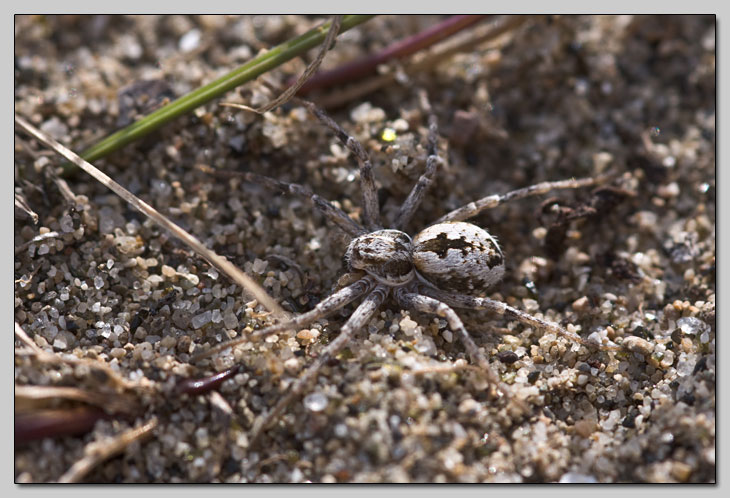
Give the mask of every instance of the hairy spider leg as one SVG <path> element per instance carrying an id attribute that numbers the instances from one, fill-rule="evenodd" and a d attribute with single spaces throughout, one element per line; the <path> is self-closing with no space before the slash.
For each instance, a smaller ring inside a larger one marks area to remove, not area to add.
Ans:
<path id="1" fill-rule="evenodd" d="M 420 291 L 436 299 L 455 307 L 487 310 L 504 316 L 511 317 L 544 333 L 551 332 L 564 337 L 579 344 L 605 351 L 622 351 L 621 346 L 597 344 L 569 331 L 555 323 L 535 317 L 526 312 L 510 306 L 503 302 L 484 297 L 476 297 L 459 294 L 454 294 L 442 291 L 429 286 L 424 285 L 419 287 Z"/>
<path id="2" fill-rule="evenodd" d="M 424 110 L 429 116 L 429 123 L 428 144 L 427 149 L 428 155 L 424 172 L 419 178 L 401 207 L 393 227 L 399 230 L 403 230 L 410 220 L 422 201 L 428 189 L 434 181 L 437 174 L 438 166 L 441 161 L 437 154 L 438 127 L 436 117 L 433 113 L 425 91 L 420 92 L 421 105 Z"/>
<path id="3" fill-rule="evenodd" d="M 370 160 L 369 156 L 363 146 L 353 137 L 347 134 L 342 127 L 333 120 L 322 110 L 317 107 L 314 103 L 301 99 L 296 99 L 300 102 L 316 117 L 325 125 L 333 131 L 342 144 L 346 146 L 357 158 L 359 164 L 360 174 L 360 179 L 363 201 L 363 218 L 365 226 L 372 232 L 381 228 L 380 220 L 380 211 L 372 164 Z"/>
<path id="4" fill-rule="evenodd" d="M 451 307 L 444 302 L 432 297 L 410 291 L 402 286 L 394 292 L 396 299 L 402 307 L 424 313 L 434 314 L 447 320 L 450 329 L 457 333 L 472 361 L 477 364 L 486 377 L 489 384 L 495 388 L 499 389 L 508 401 L 516 402 L 521 408 L 525 408 L 524 404 L 512 396 L 511 389 L 501 381 L 466 329 L 461 319 Z"/>
<path id="5" fill-rule="evenodd" d="M 477 215 L 485 210 L 493 208 L 510 201 L 548 193 L 549 191 L 561 189 L 572 189 L 596 185 L 605 181 L 610 177 L 606 176 L 600 176 L 594 178 L 572 179 L 557 181 L 549 181 L 514 190 L 504 194 L 494 194 L 469 203 L 452 211 L 438 219 L 433 224 L 451 221 L 463 221 Z"/>
<path id="6" fill-rule="evenodd" d="M 308 188 L 299 184 L 286 182 L 262 175 L 250 172 L 222 170 L 215 170 L 206 166 L 201 168 L 203 171 L 221 178 L 240 178 L 247 182 L 260 184 L 269 189 L 288 193 L 298 197 L 311 200 L 316 208 L 330 221 L 350 236 L 355 238 L 368 232 L 351 218 L 343 211 L 327 200 L 314 193 Z"/>
<path id="7" fill-rule="evenodd" d="M 288 389 L 286 393 L 266 415 L 256 420 L 251 433 L 250 445 L 252 448 L 265 429 L 279 417 L 288 404 L 303 393 L 310 382 L 315 379 L 324 365 L 333 358 L 372 317 L 388 295 L 391 287 L 379 283 L 373 290 L 361 303 L 342 327 L 340 333 L 299 377 Z"/>
<path id="8" fill-rule="evenodd" d="M 320 302 L 311 311 L 296 316 L 290 320 L 261 329 L 251 334 L 219 344 L 204 352 L 195 355 L 191 361 L 196 362 L 247 341 L 256 340 L 274 333 L 306 326 L 317 320 L 325 317 L 348 304 L 369 291 L 375 284 L 375 280 L 371 277 L 367 276 L 339 290 Z"/>

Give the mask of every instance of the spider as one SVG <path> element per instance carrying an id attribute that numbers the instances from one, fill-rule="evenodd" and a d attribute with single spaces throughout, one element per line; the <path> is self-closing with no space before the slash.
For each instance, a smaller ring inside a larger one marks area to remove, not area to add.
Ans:
<path id="1" fill-rule="evenodd" d="M 603 180 L 598 178 L 574 179 L 541 183 L 502 194 L 490 195 L 449 212 L 413 237 L 402 231 L 416 212 L 430 185 L 434 182 L 441 159 L 437 153 L 438 127 L 424 92 L 420 92 L 421 105 L 429 116 L 426 167 L 402 205 L 391 228 L 384 228 L 381 223 L 372 165 L 368 154 L 360 143 L 311 102 L 299 100 L 316 118 L 333 132 L 358 159 L 363 209 L 363 226 L 340 209 L 303 186 L 247 172 L 208 171 L 221 176 L 235 176 L 301 197 L 310 199 L 328 220 L 352 238 L 344 254 L 349 273 L 339 281 L 350 282 L 321 301 L 310 311 L 236 339 L 217 345 L 193 358 L 197 361 L 244 342 L 286 330 L 302 328 L 333 313 L 359 298 L 365 297 L 342 327 L 339 334 L 301 375 L 272 409 L 254 422 L 250 442 L 252 448 L 265 429 L 274 423 L 291 401 L 302 395 L 321 370 L 370 320 L 390 294 L 401 308 L 442 317 L 462 343 L 471 359 L 483 373 L 492 388 L 497 388 L 507 400 L 513 399 L 509 387 L 501 381 L 468 332 L 454 308 L 485 310 L 516 319 L 543 332 L 551 332 L 583 345 L 590 345 L 604 351 L 615 351 L 620 348 L 613 344 L 600 344 L 589 341 L 555 323 L 536 317 L 502 302 L 481 296 L 501 280 L 504 273 L 504 255 L 495 238 L 482 228 L 464 221 L 484 211 L 513 200 L 546 193 L 556 189 L 570 189 L 594 185 Z"/>

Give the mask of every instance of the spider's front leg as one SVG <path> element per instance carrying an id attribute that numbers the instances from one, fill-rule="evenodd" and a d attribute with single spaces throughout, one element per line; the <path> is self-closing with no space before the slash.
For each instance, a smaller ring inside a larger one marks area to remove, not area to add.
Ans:
<path id="1" fill-rule="evenodd" d="M 359 163 L 360 171 L 360 180 L 363 202 L 363 215 L 365 226 L 371 231 L 377 230 L 381 228 L 380 217 L 380 211 L 372 164 L 370 158 L 362 144 L 350 135 L 321 109 L 311 102 L 303 99 L 296 99 L 301 103 L 322 123 L 333 131 L 342 144 L 346 146 L 356 157 Z"/>
<path id="2" fill-rule="evenodd" d="M 508 400 L 517 403 L 521 409 L 525 408 L 524 403 L 513 396 L 510 388 L 502 382 L 465 328 L 462 321 L 453 309 L 445 303 L 432 297 L 410 291 L 405 287 L 399 287 L 394 293 L 399 304 L 404 308 L 426 313 L 434 314 L 447 320 L 448 325 L 452 331 L 456 332 L 470 357 L 472 361 L 478 365 L 485 375 L 487 380 L 492 387 L 499 389 Z"/>
<path id="3" fill-rule="evenodd" d="M 332 358 L 351 340 L 352 336 L 366 324 L 373 316 L 386 297 L 390 289 L 387 285 L 379 284 L 360 304 L 341 329 L 340 333 L 325 349 L 320 355 L 301 375 L 288 390 L 287 392 L 266 415 L 256 420 L 251 433 L 250 447 L 254 446 L 265 429 L 278 419 L 285 408 L 296 398 L 302 395 L 311 381 L 315 379 L 324 365 Z"/>
<path id="4" fill-rule="evenodd" d="M 192 359 L 193 363 L 235 346 L 244 342 L 256 340 L 269 335 L 286 330 L 299 329 L 327 316 L 365 294 L 374 286 L 375 280 L 370 277 L 365 277 L 343 288 L 321 301 L 310 311 L 294 317 L 290 320 L 267 327 L 248 335 L 219 344 L 204 352 L 196 354 Z"/>

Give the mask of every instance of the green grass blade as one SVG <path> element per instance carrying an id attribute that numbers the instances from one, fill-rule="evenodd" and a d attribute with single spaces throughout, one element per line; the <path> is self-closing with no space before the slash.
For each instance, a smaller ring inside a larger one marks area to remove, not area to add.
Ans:
<path id="1" fill-rule="evenodd" d="M 321 26 L 274 48 L 218 79 L 185 95 L 128 126 L 110 135 L 83 152 L 80 156 L 91 163 L 126 145 L 147 135 L 167 123 L 251 80 L 318 45 L 324 41 L 331 22 L 327 22 Z M 344 17 L 340 32 L 346 31 L 374 17 L 370 15 L 349 15 Z M 75 165 L 68 163 L 63 165 L 65 175 L 77 169 Z"/>

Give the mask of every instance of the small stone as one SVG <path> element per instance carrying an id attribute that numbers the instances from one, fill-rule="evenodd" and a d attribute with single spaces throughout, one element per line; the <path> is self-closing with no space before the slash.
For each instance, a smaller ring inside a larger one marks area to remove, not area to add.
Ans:
<path id="1" fill-rule="evenodd" d="M 623 347 L 627 350 L 645 355 L 651 354 L 654 348 L 650 342 L 638 337 L 634 336 L 629 336 L 624 339 L 623 343 Z"/>
<path id="2" fill-rule="evenodd" d="M 417 327 L 417 323 L 408 316 L 405 316 L 398 324 L 400 328 L 406 335 L 411 336 L 413 335 Z"/>
<path id="3" fill-rule="evenodd" d="M 165 336 L 160 342 L 161 346 L 170 349 L 174 347 L 176 345 L 177 341 L 174 336 Z"/>
<path id="4" fill-rule="evenodd" d="M 110 351 L 110 355 L 114 358 L 115 358 L 119 359 L 125 357 L 127 352 L 125 349 L 121 348 L 114 348 Z"/>
<path id="5" fill-rule="evenodd" d="M 68 132 L 68 127 L 55 116 L 41 124 L 40 129 L 44 132 L 48 134 L 53 138 L 57 140 L 62 141 Z"/>
<path id="6" fill-rule="evenodd" d="M 53 347 L 56 349 L 65 350 L 68 346 L 66 339 L 63 335 L 58 335 L 55 339 L 53 343 Z"/>
<path id="7" fill-rule="evenodd" d="M 677 481 L 684 482 L 688 481 L 692 473 L 692 467 L 684 462 L 674 462 L 671 470 L 671 474 Z"/>
<path id="8" fill-rule="evenodd" d="M 509 350 L 505 350 L 497 353 L 497 359 L 501 362 L 506 364 L 510 364 L 514 363 L 519 360 L 519 356 L 514 352 Z"/>
<path id="9" fill-rule="evenodd" d="M 592 476 L 575 472 L 567 472 L 560 477 L 559 483 L 570 483 L 579 484 L 596 483 L 598 482 L 596 478 Z"/>
<path id="10" fill-rule="evenodd" d="M 317 329 L 303 329 L 297 333 L 297 338 L 301 340 L 308 340 L 312 341 L 319 337 L 320 333 Z"/>
<path id="11" fill-rule="evenodd" d="M 591 419 L 583 419 L 575 422 L 574 428 L 577 434 L 584 438 L 588 438 L 596 429 L 596 422 Z"/>
<path id="12" fill-rule="evenodd" d="M 696 335 L 709 330 L 709 325 L 703 321 L 695 317 L 684 317 L 677 320 L 677 326 L 684 334 L 689 335 Z"/>
<path id="13" fill-rule="evenodd" d="M 179 49 L 183 52 L 190 52 L 194 50 L 199 46 L 201 39 L 202 35 L 199 29 L 192 29 L 183 35 L 180 40 L 178 44 Z"/>
<path id="14" fill-rule="evenodd" d="M 583 312 L 589 309 L 589 300 L 587 296 L 583 296 L 572 303 L 572 307 L 574 311 L 581 312 Z"/>
<path id="15" fill-rule="evenodd" d="M 291 373 L 296 372 L 299 368 L 299 359 L 295 357 L 292 357 L 285 361 L 284 364 L 285 369 Z"/>
<path id="16" fill-rule="evenodd" d="M 192 318 L 191 323 L 194 329 L 198 329 L 211 322 L 212 318 L 212 311 L 206 311 L 197 315 Z"/>
<path id="17" fill-rule="evenodd" d="M 168 278 L 176 277 L 177 273 L 175 269 L 167 265 L 162 265 L 161 270 L 162 275 Z"/>
<path id="18" fill-rule="evenodd" d="M 324 394 L 317 392 L 307 395 L 303 400 L 303 404 L 305 408 L 313 412 L 319 412 L 323 411 L 326 407 L 328 403 L 328 399 Z"/>
<path id="19" fill-rule="evenodd" d="M 253 263 L 252 267 L 252 271 L 255 273 L 259 274 L 263 274 L 265 271 L 268 264 L 268 261 L 263 260 L 256 258 Z"/>
<path id="20" fill-rule="evenodd" d="M 238 327 L 239 323 L 237 318 L 235 314 L 231 312 L 223 314 L 223 320 L 224 326 L 228 329 L 234 329 Z"/>

